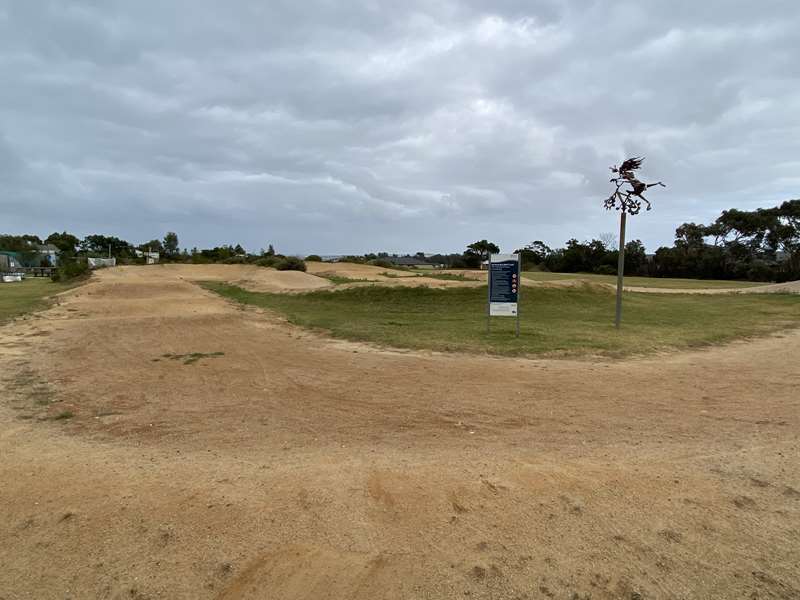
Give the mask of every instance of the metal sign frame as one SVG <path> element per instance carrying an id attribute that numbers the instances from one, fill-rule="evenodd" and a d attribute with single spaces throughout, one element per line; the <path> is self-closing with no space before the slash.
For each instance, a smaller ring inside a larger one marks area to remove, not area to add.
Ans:
<path id="1" fill-rule="evenodd" d="M 516 316 L 516 338 L 520 333 L 520 308 L 521 286 L 521 256 L 517 254 L 490 254 L 488 264 L 487 276 L 488 286 L 487 307 L 486 311 L 487 319 L 487 335 L 490 331 L 491 316 Z M 504 291 L 497 293 L 513 296 L 514 300 L 505 300 L 499 299 L 493 295 L 493 284 L 495 279 L 500 279 L 504 276 L 507 280 Z M 493 269 L 493 265 L 502 265 L 505 267 Z"/>

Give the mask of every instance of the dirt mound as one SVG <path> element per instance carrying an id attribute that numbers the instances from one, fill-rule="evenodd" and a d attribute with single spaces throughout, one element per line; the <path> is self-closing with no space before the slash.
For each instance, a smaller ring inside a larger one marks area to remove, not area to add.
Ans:
<path id="1" fill-rule="evenodd" d="M 125 266 L 97 271 L 95 277 L 104 282 L 118 282 L 122 285 L 128 286 L 134 283 L 145 284 L 154 284 L 160 287 L 173 285 L 178 285 L 180 281 L 225 281 L 252 291 L 275 292 L 295 292 L 326 288 L 331 286 L 331 281 L 300 271 L 283 271 L 251 265 L 224 265 L 220 264 L 204 265 L 165 264 L 144 267 L 136 266 Z"/>
<path id="2" fill-rule="evenodd" d="M 777 284 L 770 284 L 741 288 L 692 288 L 682 289 L 629 286 L 625 286 L 626 291 L 642 293 L 685 294 L 715 295 L 718 294 L 754 294 L 777 293 L 800 293 L 800 281 L 796 281 Z"/>
<path id="3" fill-rule="evenodd" d="M 316 275 L 331 275 L 353 279 L 363 279 L 371 281 L 388 281 L 395 278 L 415 277 L 415 272 L 386 268 L 363 264 L 340 262 L 335 263 L 321 262 L 307 262 L 307 272 Z"/>
<path id="4" fill-rule="evenodd" d="M 391 278 L 378 281 L 355 282 L 339 285 L 336 289 L 342 289 L 356 287 L 362 287 L 368 285 L 378 285 L 382 287 L 424 287 L 435 288 L 476 287 L 482 285 L 480 282 L 473 281 L 445 280 L 439 279 L 432 277 L 414 276 L 394 279 Z"/>
<path id="5" fill-rule="evenodd" d="M 323 263 L 313 262 L 308 264 L 309 271 L 321 277 L 331 276 L 347 278 L 353 281 L 338 285 L 337 289 L 377 284 L 390 287 L 418 287 L 423 286 L 435 288 L 460 287 L 471 287 L 478 284 L 471 280 L 466 281 L 439 279 L 435 276 L 444 272 L 443 271 L 425 270 L 405 270 L 389 269 L 368 265 L 349 263 Z"/>
<path id="6" fill-rule="evenodd" d="M 487 281 L 487 270 L 472 270 L 450 269 L 440 271 L 443 273 L 449 274 L 461 277 L 468 279 L 485 282 Z"/>
<path id="7" fill-rule="evenodd" d="M 741 293 L 800 293 L 800 281 L 792 281 L 794 282 L 788 282 L 747 288 L 738 291 Z"/>

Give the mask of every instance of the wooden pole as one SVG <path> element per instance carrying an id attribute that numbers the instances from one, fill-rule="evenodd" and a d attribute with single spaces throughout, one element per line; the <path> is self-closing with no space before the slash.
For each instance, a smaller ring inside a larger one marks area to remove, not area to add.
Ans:
<path id="1" fill-rule="evenodd" d="M 487 294 L 486 317 L 486 334 L 488 335 L 490 332 L 491 310 L 491 253 L 488 257 L 487 268 Z"/>
<path id="2" fill-rule="evenodd" d="M 521 296 L 521 289 L 522 285 L 521 281 L 522 271 L 522 256 L 520 253 L 517 257 L 518 264 L 517 269 L 517 304 L 516 327 L 516 337 L 518 338 L 520 334 L 520 318 Z"/>
<path id="3" fill-rule="evenodd" d="M 619 251 L 618 264 L 617 289 L 616 300 L 616 310 L 615 325 L 618 330 L 621 324 L 623 283 L 624 275 L 624 259 L 625 245 L 626 223 L 626 212 L 624 208 L 621 212 L 620 225 Z"/>

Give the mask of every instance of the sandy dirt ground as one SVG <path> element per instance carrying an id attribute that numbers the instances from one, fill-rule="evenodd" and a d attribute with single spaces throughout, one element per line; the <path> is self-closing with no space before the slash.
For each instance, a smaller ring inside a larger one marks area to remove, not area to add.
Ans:
<path id="1" fill-rule="evenodd" d="M 466 281 L 452 280 L 445 280 L 422 276 L 426 274 L 434 275 L 441 272 L 432 270 L 407 270 L 389 269 L 369 265 L 350 263 L 331 263 L 307 262 L 308 272 L 323 277 L 331 275 L 357 280 L 351 283 L 339 284 L 338 289 L 368 285 L 378 283 L 384 286 L 395 287 L 417 287 L 424 286 L 434 288 L 461 287 L 475 287 L 481 285 L 479 278 L 470 276 Z"/>
<path id="2" fill-rule="evenodd" d="M 800 293 L 800 281 L 794 281 L 785 283 L 761 285 L 743 288 L 690 289 L 653 288 L 634 286 L 626 286 L 623 288 L 627 291 L 650 293 L 658 293 L 679 294 L 683 293 L 708 295 L 711 294 L 754 294 L 777 293 Z"/>
<path id="3" fill-rule="evenodd" d="M 233 305 L 191 283 L 178 269 L 114 269 L 94 275 L 91 283 L 63 295 L 58 306 L 0 329 L 0 600 L 93 599 L 508 599 L 800 598 L 800 331 L 706 350 L 621 361 L 526 360 L 383 350 L 322 338 L 291 327 L 270 315 Z"/>
<path id="4" fill-rule="evenodd" d="M 279 271 L 254 265 L 228 265 L 218 264 L 202 265 L 180 264 L 166 264 L 144 268 L 133 266 L 113 268 L 103 272 L 104 283 L 110 284 L 117 281 L 131 283 L 135 281 L 168 283 L 177 280 L 200 281 L 226 281 L 252 291 L 265 292 L 301 292 L 332 287 L 332 283 L 328 280 L 301 271 Z"/>
<path id="5" fill-rule="evenodd" d="M 415 273 L 408 271 L 396 269 L 390 269 L 363 264 L 351 263 L 339 263 L 317 262 L 306 262 L 308 272 L 317 275 L 331 274 L 354 279 L 363 279 L 371 281 L 385 281 L 397 278 L 415 277 Z"/>

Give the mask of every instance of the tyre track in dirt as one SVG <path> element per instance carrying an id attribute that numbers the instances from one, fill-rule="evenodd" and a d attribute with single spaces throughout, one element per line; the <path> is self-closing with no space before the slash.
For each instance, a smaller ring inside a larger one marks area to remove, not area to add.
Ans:
<path id="1" fill-rule="evenodd" d="M 799 332 L 705 350 L 620 361 L 546 361 L 382 351 L 310 335 L 255 311 L 238 309 L 167 270 L 109 273 L 67 295 L 50 311 L 0 329 L 0 366 L 4 395 L 0 408 L 0 536 L 0 598 L 422 598 L 544 598 L 799 597 L 800 435 L 800 365 L 788 358 L 800 352 Z M 28 379 L 50 385 L 53 403 L 36 405 Z M 162 355 L 225 352 L 187 365 Z M 65 421 L 41 420 L 66 408 L 76 415 Z"/>

